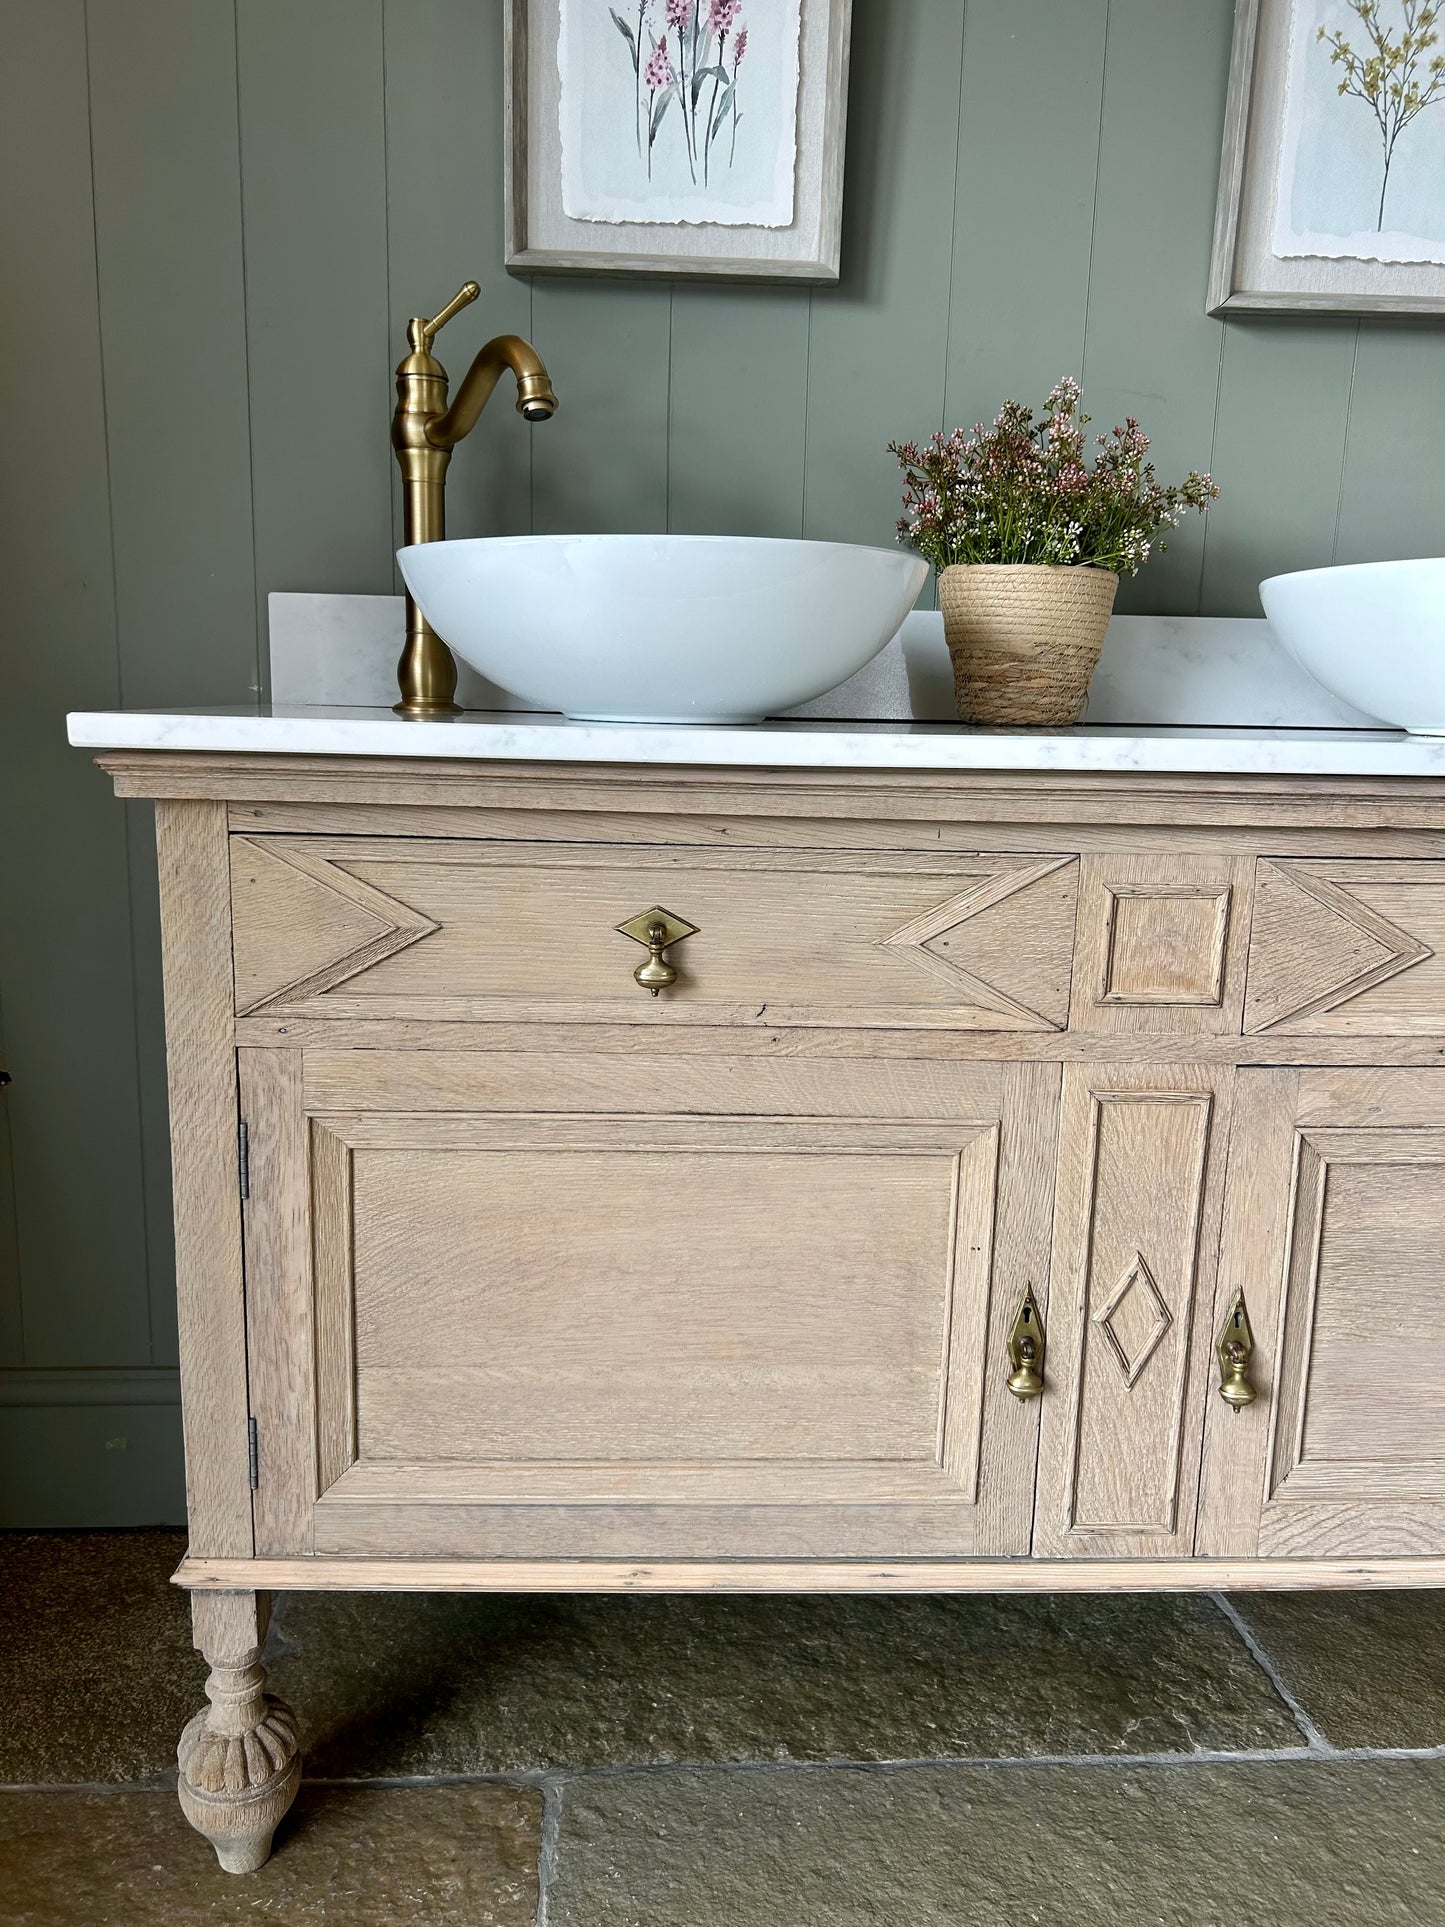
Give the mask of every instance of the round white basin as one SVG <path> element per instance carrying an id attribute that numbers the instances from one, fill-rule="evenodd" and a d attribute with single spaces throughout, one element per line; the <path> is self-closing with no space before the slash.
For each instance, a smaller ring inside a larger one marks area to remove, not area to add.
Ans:
<path id="1" fill-rule="evenodd" d="M 925 562 L 903 551 L 820 542 L 684 535 L 578 535 L 459 540 L 403 547 L 397 557 L 410 593 L 438 635 L 471 667 L 540 710 L 558 710 L 578 720 L 751 724 L 821 695 L 865 666 L 896 633 L 928 576 Z"/>
<path id="2" fill-rule="evenodd" d="M 1310 675 L 1336 696 L 1372 716 L 1418 735 L 1445 735 L 1445 558 L 1425 558 L 1342 566 L 1284 574 L 1260 583 L 1260 597 L 1274 634 Z"/>

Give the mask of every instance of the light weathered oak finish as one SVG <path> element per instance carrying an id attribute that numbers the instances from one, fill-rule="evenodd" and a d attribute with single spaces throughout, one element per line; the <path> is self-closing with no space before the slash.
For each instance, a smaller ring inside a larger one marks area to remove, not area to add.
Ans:
<path id="1" fill-rule="evenodd" d="M 1241 1072 L 1241 1104 L 1253 1126 L 1236 1147 L 1216 1318 L 1220 1324 L 1233 1292 L 1243 1290 L 1260 1347 L 1254 1378 L 1263 1396 L 1235 1422 L 1212 1413 L 1200 1546 L 1206 1551 L 1256 1551 L 1266 1556 L 1345 1556 L 1386 1550 L 1427 1557 L 1445 1540 L 1445 1079 L 1445 1072 L 1332 1074 L 1317 1104 L 1312 1076 L 1293 1071 Z"/>
<path id="2" fill-rule="evenodd" d="M 824 1555 L 972 1552 L 982 1530 L 992 1550 L 1026 1551 L 1029 1526 L 1017 1485 L 982 1484 L 986 1409 L 1019 1426 L 986 1390 L 996 1214 L 1008 1214 L 1010 1291 L 1047 1276 L 1049 1072 L 1002 1078 L 998 1066 L 757 1064 L 687 1059 L 678 1078 L 657 1062 L 485 1054 L 303 1053 L 300 1070 L 269 1068 L 275 1053 L 244 1053 L 252 1139 L 268 1175 L 247 1206 L 248 1255 L 276 1294 L 252 1357 L 253 1393 L 280 1499 L 256 1504 L 263 1551 L 500 1557 L 777 1555 L 802 1542 Z"/>
<path id="3" fill-rule="evenodd" d="M 1232 1072 L 1217 1066 L 1072 1066 L 1065 1072 L 1048 1353 L 1054 1382 L 1044 1413 L 1034 1551 L 1052 1557 L 1179 1556 L 1193 1550 L 1199 1444 L 1211 1338 L 1197 1308 L 1211 1304 Z"/>
<path id="4" fill-rule="evenodd" d="M 192 1549 L 203 1556 L 245 1557 L 253 1550 L 249 1474 L 245 1307 L 238 1176 L 239 1127 L 232 1022 L 233 1000 L 226 811 L 219 801 L 163 802 L 156 811 L 175 1217 L 175 1245 L 188 1516 Z"/>
<path id="5" fill-rule="evenodd" d="M 863 1593 L 1212 1592 L 1222 1590 L 1332 1590 L 1445 1587 L 1445 1557 L 1380 1559 L 1242 1558 L 1131 1559 L 1108 1561 L 986 1559 L 881 1562 L 802 1559 L 714 1562 L 503 1561 L 325 1558 L 236 1562 L 185 1560 L 174 1575 L 174 1583 L 201 1592 L 222 1591 L 250 1578 L 275 1590 L 572 1593 Z"/>
<path id="6" fill-rule="evenodd" d="M 302 1775 L 294 1714 L 286 1703 L 267 1693 L 261 1654 L 270 1613 L 269 1596 L 255 1591 L 194 1592 L 191 1596 L 195 1643 L 211 1667 L 206 1689 L 209 1705 L 188 1724 L 178 1746 L 178 1795 L 187 1820 L 212 1843 L 223 1870 L 241 1874 L 256 1871 L 269 1856 L 274 1830 L 294 1799 Z"/>
<path id="7" fill-rule="evenodd" d="M 1422 861 L 1276 861 L 1260 863 L 1246 1007 L 1246 1029 L 1325 1036 L 1438 1035 L 1445 1003 L 1445 863 Z"/>
<path id="8" fill-rule="evenodd" d="M 122 793 L 159 796 L 191 1546 L 178 1580 L 193 1589 L 215 1707 L 183 1741 L 183 1803 L 231 1866 L 257 1865 L 295 1781 L 294 1730 L 259 1675 L 264 1587 L 606 1591 L 992 1591 L 1445 1585 L 1445 792 L 1430 782 L 545 768 L 337 759 L 129 755 L 107 759 Z M 631 982 L 639 951 L 613 926 L 656 902 L 693 922 L 675 991 L 654 1002 Z M 1255 1334 L 1254 1402 L 1235 1412 L 1220 1399 L 1216 1339 L 1241 1289 Z M 1008 1334 L 1026 1289 L 1048 1332 L 1042 1397 L 1009 1392 Z M 236 1157 L 247 1124 L 249 1193 Z"/>
<path id="9" fill-rule="evenodd" d="M 816 1025 L 1060 1030 L 1067 1020 L 1078 859 L 860 854 L 811 849 L 718 851 L 444 841 L 235 837 L 234 878 L 238 1012 L 343 1018 Z M 637 946 L 615 927 L 657 903 L 698 927 L 673 958 L 680 977 L 665 999 L 653 1000 L 633 982 Z"/>
<path id="10" fill-rule="evenodd" d="M 1072 1022 L 1077 1029 L 1141 1033 L 1239 1033 L 1243 995 L 1252 865 L 1243 857 L 1117 852 L 1084 856 Z"/>

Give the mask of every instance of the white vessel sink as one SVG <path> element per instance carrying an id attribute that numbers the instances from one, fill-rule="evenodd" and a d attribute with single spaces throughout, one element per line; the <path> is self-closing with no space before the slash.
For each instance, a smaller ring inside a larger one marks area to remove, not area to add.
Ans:
<path id="1" fill-rule="evenodd" d="M 483 675 L 540 710 L 558 710 L 578 720 L 750 724 L 823 694 L 865 666 L 896 633 L 927 578 L 927 564 L 904 551 L 819 542 L 683 535 L 580 535 L 461 540 L 403 547 L 397 557 L 408 588 L 430 624 L 457 655 Z"/>
<path id="2" fill-rule="evenodd" d="M 1275 636 L 1310 675 L 1332 693 L 1369 715 L 1418 735 L 1445 735 L 1445 557 L 1348 565 L 1281 575 L 1260 583 L 1260 596 Z"/>

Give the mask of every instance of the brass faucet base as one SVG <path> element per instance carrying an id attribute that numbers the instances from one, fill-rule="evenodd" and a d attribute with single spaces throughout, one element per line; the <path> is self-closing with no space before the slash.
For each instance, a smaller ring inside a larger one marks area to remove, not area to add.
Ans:
<path id="1" fill-rule="evenodd" d="M 465 713 L 461 705 L 453 703 L 412 703 L 400 701 L 392 705 L 393 713 L 410 720 L 441 720 L 459 716 Z"/>

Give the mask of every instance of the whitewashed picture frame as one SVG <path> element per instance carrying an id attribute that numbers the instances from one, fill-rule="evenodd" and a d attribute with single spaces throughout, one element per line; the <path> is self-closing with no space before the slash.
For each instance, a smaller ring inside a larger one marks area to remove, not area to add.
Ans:
<path id="1" fill-rule="evenodd" d="M 764 0 L 723 7 L 728 32 L 720 47 L 679 42 L 664 0 L 507 0 L 506 226 L 508 271 L 772 280 L 825 284 L 839 280 L 851 0 Z"/>
<path id="2" fill-rule="evenodd" d="M 1320 227 L 1284 205 L 1285 195 L 1296 196 L 1300 168 L 1308 165 L 1308 144 L 1300 138 L 1302 117 L 1338 112 L 1336 153 L 1359 135 L 1367 144 L 1376 140 L 1367 103 L 1336 92 L 1345 69 L 1316 38 L 1319 26 L 1362 40 L 1357 20 L 1340 0 L 1237 0 L 1207 310 L 1210 314 L 1319 312 L 1347 314 L 1445 315 L 1445 261 L 1427 258 L 1439 250 L 1431 233 L 1412 251 L 1405 236 L 1383 229 L 1379 252 L 1399 256 L 1413 252 L 1425 258 L 1368 258 L 1369 239 L 1342 230 L 1373 225 L 1368 207 L 1357 219 L 1337 218 L 1338 236 L 1301 231 Z M 1439 117 L 1407 129 L 1417 147 L 1407 155 L 1419 178 L 1434 179 L 1434 149 L 1445 131 L 1445 102 L 1440 102 Z M 1336 181 L 1300 198 L 1321 207 L 1348 200 Z M 1439 222 L 1429 224 L 1445 233 L 1445 177 L 1441 174 Z"/>

